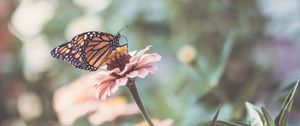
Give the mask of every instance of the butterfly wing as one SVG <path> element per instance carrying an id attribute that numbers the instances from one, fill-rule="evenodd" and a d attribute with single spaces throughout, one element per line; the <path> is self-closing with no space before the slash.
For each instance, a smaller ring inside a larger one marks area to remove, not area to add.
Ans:
<path id="1" fill-rule="evenodd" d="M 51 54 L 53 57 L 67 61 L 77 68 L 92 71 L 96 71 L 102 64 L 106 62 L 110 54 L 114 51 L 116 47 L 115 47 L 111 44 L 114 40 L 114 35 L 107 33 L 90 31 L 92 32 L 87 32 L 80 34 L 76 36 L 69 42 L 61 45 L 52 50 Z"/>
<path id="2" fill-rule="evenodd" d="M 75 67 L 81 69 L 85 69 L 87 68 L 83 61 L 82 54 L 76 49 L 72 46 L 70 42 L 66 42 L 68 43 L 65 43 L 55 48 L 51 51 L 51 55 L 55 58 L 60 59 L 66 61 L 67 61 Z"/>
<path id="3" fill-rule="evenodd" d="M 86 33 L 82 33 L 74 37 L 71 41 L 71 45 L 77 49 L 84 48 L 90 39 L 91 36 L 92 38 L 94 34 L 92 33 L 94 32 L 84 32 Z"/>
<path id="4" fill-rule="evenodd" d="M 99 35 L 95 35 L 87 44 L 86 48 L 84 48 L 82 53 L 84 54 L 84 61 L 86 61 L 88 68 L 88 70 L 94 71 L 98 69 L 104 62 L 109 55 L 113 52 L 114 48 L 111 44 L 113 40 L 113 38 L 103 34 L 97 34 Z"/>
<path id="5" fill-rule="evenodd" d="M 71 45 L 76 48 L 84 50 L 82 49 L 86 48 L 87 44 L 92 40 L 95 42 L 108 41 L 110 42 L 114 40 L 114 35 L 107 33 L 103 32 L 92 31 L 88 32 L 82 33 L 74 37 L 71 41 Z"/>

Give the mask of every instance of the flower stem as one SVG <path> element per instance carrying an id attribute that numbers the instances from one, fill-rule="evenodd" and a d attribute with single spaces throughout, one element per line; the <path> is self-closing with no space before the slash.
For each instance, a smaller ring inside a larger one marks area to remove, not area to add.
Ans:
<path id="1" fill-rule="evenodd" d="M 139 96 L 135 83 L 135 81 L 133 78 L 132 81 L 131 79 L 127 85 L 126 85 L 129 90 L 131 94 L 134 99 L 134 100 L 139 108 L 141 113 L 143 117 L 148 123 L 149 126 L 154 126 L 154 124 L 152 122 L 148 113 L 144 107 Z"/>

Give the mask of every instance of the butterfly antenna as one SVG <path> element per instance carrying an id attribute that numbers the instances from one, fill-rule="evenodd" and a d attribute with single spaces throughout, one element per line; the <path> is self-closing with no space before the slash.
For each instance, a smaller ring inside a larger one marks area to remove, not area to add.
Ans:
<path id="1" fill-rule="evenodd" d="M 120 35 L 125 38 L 126 42 L 126 44 L 128 44 L 128 40 L 126 36 Z"/>
<path id="2" fill-rule="evenodd" d="M 127 26 L 125 26 L 118 31 L 119 34 L 120 32 L 127 29 L 128 28 L 128 24 Z"/>

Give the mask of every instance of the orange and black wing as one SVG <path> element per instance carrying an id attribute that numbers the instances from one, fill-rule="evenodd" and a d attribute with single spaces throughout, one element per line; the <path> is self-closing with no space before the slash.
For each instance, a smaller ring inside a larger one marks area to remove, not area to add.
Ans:
<path id="1" fill-rule="evenodd" d="M 76 48 L 78 49 L 82 49 L 87 47 L 87 44 L 93 40 L 93 42 L 97 42 L 108 41 L 110 42 L 113 41 L 114 37 L 114 35 L 107 33 L 103 32 L 92 31 L 88 32 L 82 33 L 74 37 L 71 41 L 71 45 Z"/>
<path id="2" fill-rule="evenodd" d="M 90 31 L 92 32 L 87 32 L 80 34 L 76 36 L 69 42 L 59 46 L 52 50 L 51 54 L 53 57 L 67 61 L 77 68 L 86 70 L 91 71 L 96 71 L 102 64 L 106 62 L 109 56 L 112 52 L 114 52 L 117 47 L 114 47 L 112 44 L 113 41 L 115 36 L 111 34 L 102 32 Z"/>
<path id="3" fill-rule="evenodd" d="M 101 34 L 97 35 L 94 36 L 87 44 L 82 53 L 84 54 L 84 56 L 83 58 L 86 63 L 86 66 L 88 66 L 88 70 L 92 71 L 96 71 L 104 62 L 109 55 L 114 51 L 114 47 L 112 47 L 111 43 L 113 40 L 111 37 Z"/>
<path id="4" fill-rule="evenodd" d="M 60 59 L 66 61 L 67 61 L 75 67 L 81 69 L 87 69 L 87 68 L 83 60 L 82 54 L 76 49 L 72 46 L 70 42 L 66 42 L 68 43 L 65 43 L 55 48 L 51 51 L 51 55 L 55 58 Z"/>
<path id="5" fill-rule="evenodd" d="M 87 33 L 82 33 L 74 37 L 71 41 L 72 48 L 73 47 L 77 49 L 84 48 L 90 39 L 91 36 L 92 38 L 94 34 L 92 33 L 94 32 L 85 32 Z"/>

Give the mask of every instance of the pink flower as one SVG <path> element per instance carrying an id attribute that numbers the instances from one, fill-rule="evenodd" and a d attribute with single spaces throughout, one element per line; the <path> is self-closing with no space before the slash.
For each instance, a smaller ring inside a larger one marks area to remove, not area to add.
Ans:
<path id="1" fill-rule="evenodd" d="M 172 126 L 173 124 L 173 120 L 171 119 L 167 119 L 160 121 L 160 120 L 153 118 L 155 119 L 151 119 L 155 126 Z M 148 126 L 148 123 L 145 121 L 137 123 L 133 126 Z"/>
<path id="2" fill-rule="evenodd" d="M 57 115 L 60 122 L 64 125 L 70 125 L 74 122 L 80 117 L 88 115 L 89 122 L 94 125 L 98 125 L 104 122 L 113 120 L 119 116 L 123 116 L 135 114 L 140 113 L 136 105 L 132 103 L 129 105 L 124 97 L 115 97 L 105 101 L 97 101 L 94 97 L 95 88 L 93 86 L 90 79 L 93 74 L 89 74 L 78 79 L 65 86 L 62 87 L 55 91 L 53 99 L 53 103 L 54 109 Z"/>
<path id="3" fill-rule="evenodd" d="M 160 55 L 156 53 L 146 54 L 145 52 L 149 50 L 151 46 L 149 46 L 144 49 L 131 56 L 127 53 L 121 53 L 117 55 L 107 63 L 107 69 L 110 71 L 102 71 L 98 73 L 95 77 L 95 81 L 96 93 L 95 97 L 98 99 L 105 100 L 107 96 L 110 96 L 111 94 L 116 92 L 120 86 L 122 86 L 126 85 L 129 80 L 137 77 L 141 78 L 145 78 L 149 73 L 153 73 L 158 69 L 157 67 L 150 64 L 152 62 L 160 61 L 161 57 Z"/>

